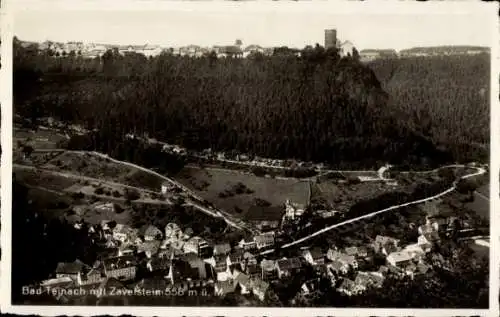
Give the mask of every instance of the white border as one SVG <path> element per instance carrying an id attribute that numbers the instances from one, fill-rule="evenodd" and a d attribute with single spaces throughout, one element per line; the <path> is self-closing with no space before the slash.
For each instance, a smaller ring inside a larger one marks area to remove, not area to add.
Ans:
<path id="1" fill-rule="evenodd" d="M 11 306 L 11 279 L 10 272 L 11 252 L 10 248 L 11 224 L 10 214 L 12 199 L 12 65 L 12 25 L 14 14 L 17 10 L 38 10 L 43 11 L 57 9 L 76 11 L 83 10 L 120 10 L 127 11 L 170 10 L 215 12 L 219 11 L 230 12 L 243 10 L 249 12 L 266 12 L 273 10 L 292 12 L 323 12 L 328 9 L 337 14 L 408 14 L 460 14 L 479 13 L 490 19 L 492 28 L 500 30 L 498 22 L 498 7 L 497 3 L 471 2 L 430 2 L 426 3 L 391 1 L 351 2 L 346 1 L 296 2 L 224 2 L 220 1 L 198 2 L 164 1 L 138 0 L 134 2 L 119 0 L 89 0 L 85 1 L 65 0 L 44 1 L 40 0 L 2 0 L 3 14 L 0 19 L 2 42 L 1 48 L 2 58 L 2 68 L 0 72 L 0 97 L 2 108 L 1 140 L 2 144 L 1 173 L 1 192 L 2 196 L 1 211 L 2 224 L 0 233 L 2 250 L 0 307 L 3 313 L 34 314 L 45 316 L 68 315 L 108 315 L 131 314 L 139 316 L 166 315 L 170 316 L 183 315 L 261 315 L 284 316 L 298 315 L 309 316 L 327 315 L 352 316 L 444 316 L 499 315 L 499 293 L 500 263 L 497 255 L 500 242 L 500 215 L 493 211 L 499 208 L 499 181 L 500 161 L 496 155 L 491 155 L 490 167 L 491 171 L 490 192 L 491 227 L 490 278 L 490 310 L 464 309 L 362 309 L 310 308 L 306 309 L 294 308 L 186 307 L 100 307 L 78 306 Z M 491 153 L 497 153 L 500 149 L 500 142 L 497 131 L 500 127 L 500 111 L 498 74 L 500 69 L 499 52 L 499 33 L 494 33 L 492 39 L 491 86 Z"/>

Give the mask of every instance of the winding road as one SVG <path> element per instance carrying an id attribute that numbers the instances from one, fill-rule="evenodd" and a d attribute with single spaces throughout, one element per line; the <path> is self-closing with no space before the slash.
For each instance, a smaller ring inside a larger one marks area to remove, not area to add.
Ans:
<path id="1" fill-rule="evenodd" d="M 331 230 L 347 224 L 355 222 L 364 219 L 369 218 L 382 213 L 398 209 L 404 207 L 418 204 L 433 200 L 443 196 L 455 190 L 458 180 L 453 183 L 452 187 L 436 195 L 422 199 L 417 200 L 393 206 L 371 213 L 344 221 L 324 228 L 304 237 L 289 243 L 282 245 L 281 249 L 290 247 L 296 245 L 320 235 Z M 483 168 L 479 167 L 475 167 L 476 172 L 461 177 L 461 179 L 464 179 L 481 175 L 487 171 Z M 264 255 L 272 253 L 276 250 L 274 249 L 264 251 L 259 254 Z M 454 167 L 467 167 L 464 165 L 454 165 Z"/>
<path id="2" fill-rule="evenodd" d="M 125 165 L 133 168 L 138 169 L 156 176 L 167 182 L 168 182 L 181 189 L 194 199 L 187 199 L 185 203 L 211 216 L 223 219 L 229 225 L 238 229 L 252 232 L 254 235 L 261 232 L 253 227 L 236 218 L 232 215 L 222 210 L 212 207 L 203 206 L 199 202 L 206 201 L 184 185 L 172 179 L 145 167 L 128 162 L 115 159 L 106 154 L 94 151 L 90 152 L 84 151 L 68 151 L 66 152 L 81 154 L 89 153 L 111 161 L 115 163 Z M 320 235 L 324 233 L 344 225 L 375 216 L 382 213 L 398 209 L 404 207 L 418 204 L 433 200 L 443 196 L 455 190 L 458 180 L 456 180 L 450 188 L 436 195 L 429 197 L 389 207 L 375 212 L 351 219 L 326 227 L 304 237 L 284 245 L 280 248 L 287 248 L 296 245 Z M 455 164 L 441 167 L 433 170 L 413 172 L 414 173 L 432 173 L 444 168 L 454 167 L 457 168 L 475 168 L 476 172 L 460 177 L 463 179 L 483 175 L 486 171 L 483 167 L 470 167 L 465 165 Z M 268 254 L 274 252 L 274 248 L 260 253 L 262 255 Z M 332 170 L 323 172 L 336 172 Z M 36 149 L 35 152 L 43 152 Z"/>

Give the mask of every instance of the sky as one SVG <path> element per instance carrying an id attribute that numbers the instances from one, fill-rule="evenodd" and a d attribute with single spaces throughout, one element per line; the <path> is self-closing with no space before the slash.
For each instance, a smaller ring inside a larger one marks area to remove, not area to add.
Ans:
<path id="1" fill-rule="evenodd" d="M 19 10 L 14 14 L 13 32 L 20 40 L 35 41 L 78 41 L 111 44 L 155 44 L 170 47 L 175 47 L 192 44 L 205 46 L 233 44 L 236 39 L 241 39 L 244 46 L 254 44 L 265 46 L 286 46 L 299 48 L 317 43 L 324 45 L 324 29 L 337 28 L 337 37 L 341 40 L 350 40 L 358 49 L 377 48 L 393 48 L 397 50 L 417 46 L 452 45 L 468 45 L 491 46 L 492 33 L 485 30 L 494 30 L 483 14 L 476 13 L 432 14 L 375 14 L 371 15 L 347 14 L 336 14 L 328 10 L 312 12 L 265 10 L 250 12 L 239 10 L 226 11 L 222 10 L 198 11 L 176 9 L 139 11 L 124 10 L 84 11 L 51 9 L 42 11 L 38 10 Z"/>

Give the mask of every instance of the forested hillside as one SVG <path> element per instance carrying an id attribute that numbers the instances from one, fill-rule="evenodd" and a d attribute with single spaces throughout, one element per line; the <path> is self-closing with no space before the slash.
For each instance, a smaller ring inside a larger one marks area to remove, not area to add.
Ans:
<path id="1" fill-rule="evenodd" d="M 147 133 L 159 139 L 198 149 L 210 147 L 219 150 L 235 149 L 261 156 L 321 161 L 340 167 L 373 167 L 388 161 L 395 164 L 432 165 L 455 161 L 479 160 L 488 151 L 458 147 L 456 141 L 486 143 L 484 118 L 488 116 L 479 100 L 462 93 L 473 79 L 462 77 L 475 76 L 476 82 L 468 88 L 476 87 L 488 79 L 482 71 L 487 67 L 486 58 L 450 73 L 449 61 L 409 64 L 407 72 L 395 72 L 393 64 L 372 66 L 387 87 L 388 95 L 371 69 L 353 58 L 340 58 L 336 51 L 326 51 L 320 46 L 303 50 L 300 58 L 282 49 L 269 57 L 257 54 L 245 59 L 226 58 L 220 59 L 213 55 L 197 58 L 181 57 L 165 54 L 149 59 L 137 54 L 120 55 L 110 50 L 101 58 L 86 60 L 74 53 L 57 59 L 49 52 L 38 52 L 35 47 L 22 48 L 15 40 L 14 55 L 14 90 L 15 112 L 35 120 L 42 116 L 50 116 L 96 129 L 106 144 L 94 144 L 99 150 L 112 151 L 127 133 Z M 424 78 L 418 74 L 435 73 Z"/>
<path id="2" fill-rule="evenodd" d="M 378 60 L 369 64 L 381 82 L 384 90 L 388 92 L 390 99 L 389 105 L 397 112 L 404 114 L 407 126 L 414 131 L 426 136 L 436 144 L 453 151 L 454 157 L 460 157 L 460 151 L 473 152 L 487 152 L 489 145 L 490 121 L 490 55 L 485 53 L 478 55 L 439 56 L 433 57 L 420 57 Z"/>

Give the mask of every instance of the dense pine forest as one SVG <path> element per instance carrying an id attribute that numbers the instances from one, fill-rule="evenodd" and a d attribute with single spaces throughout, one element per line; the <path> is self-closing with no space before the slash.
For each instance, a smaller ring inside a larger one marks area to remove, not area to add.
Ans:
<path id="1" fill-rule="evenodd" d="M 428 166 L 460 161 L 487 160 L 489 144 L 489 55 L 396 59 L 381 61 L 366 65 L 359 62 L 357 56 L 341 58 L 335 50 L 326 50 L 320 46 L 304 48 L 299 58 L 286 48 L 277 49 L 271 57 L 255 53 L 247 58 L 217 58 L 214 53 L 198 58 L 176 56 L 166 53 L 150 59 L 138 54 L 121 55 L 111 49 L 100 58 L 84 59 L 75 52 L 57 58 L 51 51 L 39 52 L 35 46 L 24 47 L 15 39 L 14 44 L 14 100 L 16 113 L 35 121 L 42 116 L 51 116 L 69 123 L 77 123 L 98 131 L 100 143 L 92 145 L 97 149 L 111 152 L 120 144 L 127 133 L 145 134 L 193 149 L 236 150 L 265 157 L 290 158 L 327 163 L 342 168 L 371 168 L 386 162 L 407 166 Z"/>
<path id="2" fill-rule="evenodd" d="M 490 55 L 486 53 L 474 56 L 461 55 L 453 56 L 420 57 L 396 59 L 378 60 L 369 64 L 382 84 L 384 90 L 389 94 L 390 98 L 388 105 L 393 111 L 399 113 L 406 118 L 406 124 L 411 130 L 425 136 L 435 144 L 443 147 L 452 152 L 454 157 L 461 158 L 460 151 L 482 153 L 488 153 L 490 129 L 490 89 Z"/>

